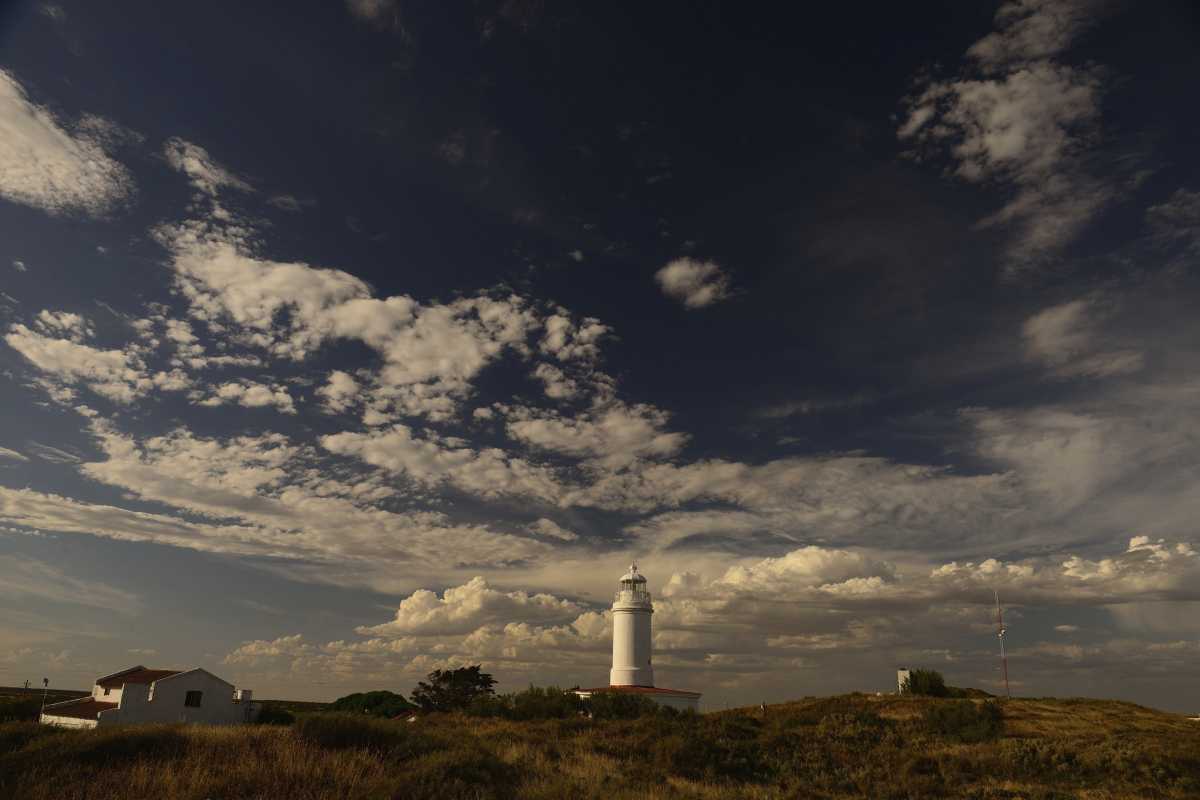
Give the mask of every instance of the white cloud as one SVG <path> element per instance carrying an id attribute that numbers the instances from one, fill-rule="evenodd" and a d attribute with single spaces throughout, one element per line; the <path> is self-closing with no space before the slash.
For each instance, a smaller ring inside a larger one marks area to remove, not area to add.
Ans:
<path id="1" fill-rule="evenodd" d="M 689 439 L 686 434 L 664 430 L 670 416 L 664 411 L 648 404 L 629 405 L 613 399 L 574 416 L 526 407 L 513 408 L 508 411 L 507 431 L 511 438 L 543 450 L 588 459 L 605 468 L 615 468 L 627 465 L 640 458 L 662 458 L 676 454 Z"/>
<path id="2" fill-rule="evenodd" d="M 0 447 L 0 459 L 12 460 L 25 462 L 29 461 L 28 457 L 17 451 L 4 447 Z"/>
<path id="3" fill-rule="evenodd" d="M 729 297 L 731 293 L 729 276 L 714 262 L 697 260 L 684 256 L 670 262 L 655 274 L 655 279 L 665 294 L 683 303 L 686 308 L 695 309 L 706 307 Z"/>
<path id="4" fill-rule="evenodd" d="M 26 264 L 20 260 L 13 260 L 12 263 L 13 268 L 19 272 L 26 272 L 27 268 Z"/>
<path id="5" fill-rule="evenodd" d="M 535 534 L 552 538 L 564 541 L 574 541 L 579 538 L 577 534 L 572 531 L 563 528 L 555 522 L 547 518 L 540 518 L 528 526 L 528 530 Z"/>
<path id="6" fill-rule="evenodd" d="M 1112 189 L 1089 174 L 1080 158 L 1099 119 L 1101 84 L 1096 70 L 1069 66 L 1053 61 L 1088 20 L 1087 8 L 1092 4 L 1070 0 L 1017 0 L 1005 4 L 997 15 L 998 30 L 976 43 L 968 52 L 984 74 L 924 83 L 924 88 L 905 99 L 907 117 L 898 128 L 898 136 L 924 148 L 926 153 L 942 151 L 949 156 L 959 177 L 972 182 L 1002 182 L 1016 191 L 1004 207 L 980 221 L 981 226 L 1017 224 L 1018 231 L 1008 250 L 1010 269 L 1021 269 L 1070 243 L 1113 195 Z"/>
<path id="7" fill-rule="evenodd" d="M 169 165 L 174 169 L 187 175 L 193 187 L 208 197 L 216 197 L 221 189 L 226 187 L 240 191 L 253 191 L 253 187 L 246 181 L 212 159 L 205 148 L 177 137 L 171 137 L 164 145 L 164 155 Z"/>
<path id="8" fill-rule="evenodd" d="M 46 108 L 32 103 L 21 85 L 11 73 L 0 70 L 0 197 L 57 215 L 77 212 L 93 216 L 103 216 L 125 202 L 134 194 L 135 186 L 129 171 L 107 154 L 101 142 L 87 129 L 71 132 Z"/>
<path id="9" fill-rule="evenodd" d="M 189 533 L 176 536 L 161 534 L 164 542 L 201 550 L 268 554 L 320 564 L 329 576 L 329 564 L 360 565 L 344 579 L 365 582 L 394 574 L 399 564 L 412 569 L 454 571 L 463 560 L 479 566 L 539 560 L 551 552 L 551 546 L 527 537 L 498 533 L 483 525 L 454 525 L 436 511 L 390 512 L 374 505 L 396 493 L 375 474 L 334 481 L 310 448 L 300 448 L 278 433 L 218 440 L 198 437 L 185 429 L 139 441 L 121 433 L 105 421 L 93 420 L 90 426 L 107 458 L 81 465 L 80 469 L 89 478 L 127 490 L 140 498 L 220 521 L 236 520 L 236 525 L 198 527 L 165 515 Z M 493 491 L 486 463 L 473 476 L 484 491 Z"/>
<path id="10" fill-rule="evenodd" d="M 492 588 L 482 576 L 476 576 L 463 585 L 446 589 L 440 598 L 434 591 L 418 590 L 401 602 L 392 621 L 374 626 L 362 626 L 356 630 L 361 634 L 393 637 L 434 633 L 441 635 L 470 632 L 487 623 L 506 622 L 516 616 L 523 622 L 569 621 L 584 610 L 576 603 L 544 593 L 530 595 L 523 591 L 505 592 Z"/>
<path id="11" fill-rule="evenodd" d="M 579 386 L 560 369 L 550 364 L 543 362 L 538 364 L 532 375 L 543 383 L 546 396 L 558 400 L 575 398 L 579 393 Z"/>
<path id="12" fill-rule="evenodd" d="M 1129 349 L 1106 350 L 1097 329 L 1097 322 L 1103 311 L 1093 299 L 1071 301 L 1045 309 L 1027 319 L 1022 328 L 1027 354 L 1033 360 L 1043 363 L 1060 377 L 1105 377 L 1138 371 L 1144 363 L 1141 352 Z"/>
<path id="13" fill-rule="evenodd" d="M 94 392 L 118 403 L 129 404 L 136 398 L 145 394 L 154 386 L 153 379 L 144 373 L 144 366 L 136 354 L 119 350 L 102 350 L 67 339 L 46 337 L 19 323 L 12 325 L 4 340 L 33 365 L 59 383 L 83 383 Z"/>
<path id="14" fill-rule="evenodd" d="M 1050 58 L 1062 52 L 1088 24 L 1094 22 L 1099 3 L 1094 0 L 1010 0 L 1001 5 L 995 16 L 997 30 L 972 45 L 967 54 L 987 69 L 1000 68 L 1009 64 Z"/>
<path id="15" fill-rule="evenodd" d="M 294 401 L 286 388 L 278 384 L 269 385 L 247 380 L 234 382 L 228 382 L 210 389 L 209 396 L 197 401 L 201 406 L 215 406 L 234 404 L 249 408 L 272 406 L 281 412 L 287 414 L 296 414 Z"/>
<path id="16" fill-rule="evenodd" d="M 397 424 L 388 429 L 369 433 L 342 432 L 321 437 L 320 444 L 332 453 L 356 457 L 367 463 L 407 477 L 419 484 L 434 486 L 446 482 L 478 496 L 492 498 L 508 495 L 528 496 L 555 504 L 562 494 L 562 490 L 552 470 L 509 455 L 496 448 L 473 449 L 460 440 L 441 439 L 428 430 L 423 438 L 416 436 L 410 427 Z"/>
<path id="17" fill-rule="evenodd" d="M 94 337 L 94 329 L 87 319 L 77 314 L 66 312 L 52 312 L 48 310 L 42 310 L 34 321 L 35 327 L 43 334 L 54 337 L 64 337 L 74 342 L 79 343 L 88 338 Z"/>
<path id="18" fill-rule="evenodd" d="M 361 388 L 357 381 L 349 373 L 339 370 L 334 370 L 329 375 L 326 384 L 317 390 L 316 394 L 324 399 L 324 408 L 331 413 L 339 413 L 343 412 L 357 403 Z"/>

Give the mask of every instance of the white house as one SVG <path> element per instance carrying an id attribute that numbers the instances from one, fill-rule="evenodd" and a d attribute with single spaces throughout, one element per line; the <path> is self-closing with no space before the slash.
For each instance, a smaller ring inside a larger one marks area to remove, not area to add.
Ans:
<path id="1" fill-rule="evenodd" d="M 252 721 L 257 715 L 260 704 L 251 702 L 252 690 L 240 689 L 201 668 L 182 671 L 151 669 L 139 665 L 98 679 L 88 697 L 46 705 L 40 719 L 42 723 L 63 727 L 92 728 L 102 725 L 148 723 L 235 724 Z"/>
<path id="2" fill-rule="evenodd" d="M 646 580 L 635 564 L 621 577 L 613 605 L 613 654 L 609 686 L 576 691 L 580 697 L 588 698 L 597 693 L 622 693 L 646 696 L 661 705 L 683 710 L 697 711 L 701 692 L 663 688 L 653 685 L 651 618 L 653 607 Z"/>

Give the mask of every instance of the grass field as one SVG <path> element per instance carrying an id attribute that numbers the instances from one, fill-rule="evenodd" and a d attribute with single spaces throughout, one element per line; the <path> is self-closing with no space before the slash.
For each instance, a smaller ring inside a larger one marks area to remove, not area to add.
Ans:
<path id="1" fill-rule="evenodd" d="M 296 725 L 217 728 L 152 726 L 63 732 L 25 722 L 0 724 L 0 797 L 33 800 L 303 798 L 472 798 L 654 799 L 659 798 L 849 798 L 1018 800 L 1200 798 L 1200 722 L 1126 703 L 1088 700 L 1017 699 L 1001 703 L 997 714 L 983 702 L 887 696 L 849 695 L 699 715 L 655 715 L 627 721 L 595 721 L 581 718 L 520 722 L 451 714 L 427 715 L 413 723 L 331 714 L 299 714 Z"/>

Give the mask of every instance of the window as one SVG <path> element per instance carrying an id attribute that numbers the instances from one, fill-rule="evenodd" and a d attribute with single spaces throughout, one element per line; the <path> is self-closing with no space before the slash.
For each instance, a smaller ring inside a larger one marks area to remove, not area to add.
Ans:
<path id="1" fill-rule="evenodd" d="M 105 686 L 104 689 L 103 694 L 106 696 L 110 695 L 111 687 Z"/>
<path id="2" fill-rule="evenodd" d="M 202 691 L 187 691 L 185 699 L 185 707 L 200 707 L 201 705 Z"/>

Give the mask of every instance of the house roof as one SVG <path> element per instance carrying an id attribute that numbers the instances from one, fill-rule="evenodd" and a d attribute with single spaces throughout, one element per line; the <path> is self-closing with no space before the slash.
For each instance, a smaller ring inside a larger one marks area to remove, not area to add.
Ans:
<path id="1" fill-rule="evenodd" d="M 48 716 L 65 717 L 96 720 L 101 711 L 109 710 L 118 707 L 117 703 L 98 701 L 89 697 L 78 700 L 69 701 L 62 703 L 45 706 L 43 713 Z"/>
<path id="2" fill-rule="evenodd" d="M 609 692 L 614 693 L 644 694 L 651 695 L 655 694 L 688 697 L 700 697 L 702 693 L 688 690 L 680 690 L 657 687 L 653 687 L 625 685 L 611 685 L 602 687 L 577 690 L 582 692 L 593 693 Z"/>
<path id="3" fill-rule="evenodd" d="M 143 666 L 139 665 L 99 679 L 95 683 L 102 687 L 116 688 L 126 684 L 148 684 L 160 679 L 168 677 L 179 673 L 179 670 L 149 669 Z"/>

